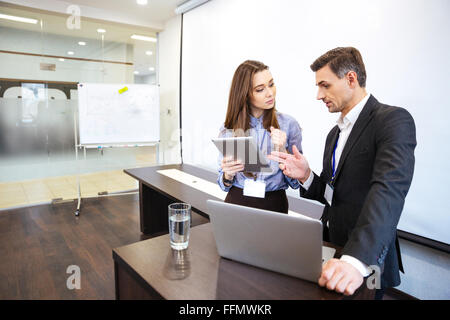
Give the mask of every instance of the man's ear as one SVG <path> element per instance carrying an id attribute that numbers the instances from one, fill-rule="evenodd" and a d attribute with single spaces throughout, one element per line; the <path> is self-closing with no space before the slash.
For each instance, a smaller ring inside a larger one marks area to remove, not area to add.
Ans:
<path id="1" fill-rule="evenodd" d="M 356 72 L 354 71 L 349 71 L 346 75 L 347 82 L 350 88 L 354 89 L 357 85 L 359 85 Z"/>

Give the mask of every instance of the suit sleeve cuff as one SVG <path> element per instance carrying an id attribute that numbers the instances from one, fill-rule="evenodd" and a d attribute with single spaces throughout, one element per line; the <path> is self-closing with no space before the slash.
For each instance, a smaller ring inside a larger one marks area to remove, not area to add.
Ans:
<path id="1" fill-rule="evenodd" d="M 351 256 L 346 255 L 342 255 L 342 256 L 340 259 L 340 260 L 348 263 L 355 267 L 362 275 L 364 277 L 365 277 L 369 276 L 371 272 L 369 271 L 368 266 L 359 260 Z"/>
<path id="2" fill-rule="evenodd" d="M 306 180 L 304 184 L 303 184 L 299 181 L 300 186 L 307 191 L 311 185 L 314 179 L 314 174 L 312 170 L 311 169 L 310 174 L 307 180 Z"/>
<path id="3" fill-rule="evenodd" d="M 289 186 L 293 189 L 298 189 L 300 187 L 300 183 L 297 179 L 293 179 L 286 176 L 285 177 L 285 178 Z"/>

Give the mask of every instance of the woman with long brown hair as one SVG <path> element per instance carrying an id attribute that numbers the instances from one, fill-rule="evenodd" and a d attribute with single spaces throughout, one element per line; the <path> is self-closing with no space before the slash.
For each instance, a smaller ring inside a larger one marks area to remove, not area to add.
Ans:
<path id="1" fill-rule="evenodd" d="M 293 153 L 291 148 L 295 145 L 302 153 L 301 142 L 302 138 L 300 126 L 294 118 L 276 111 L 275 107 L 276 87 L 272 76 L 267 66 L 260 62 L 251 60 L 247 60 L 240 65 L 235 72 L 231 85 L 225 122 L 220 131 L 219 137 L 252 136 L 263 154 L 269 154 L 273 150 Z M 289 186 L 295 189 L 299 188 L 299 182 L 284 175 L 277 162 L 268 160 L 271 169 L 270 173 L 256 173 L 244 172 L 244 164 L 238 160 L 234 160 L 229 157 L 219 158 L 220 166 L 219 170 L 218 183 L 223 190 L 228 192 L 225 202 L 285 213 L 288 213 L 288 202 L 285 191 Z"/>

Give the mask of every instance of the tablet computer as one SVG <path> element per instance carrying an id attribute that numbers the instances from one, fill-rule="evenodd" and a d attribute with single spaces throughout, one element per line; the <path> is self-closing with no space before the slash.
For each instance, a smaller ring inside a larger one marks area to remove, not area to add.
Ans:
<path id="1" fill-rule="evenodd" d="M 213 138 L 212 141 L 224 157 L 232 156 L 234 160 L 240 160 L 244 165 L 244 171 L 258 173 L 262 172 L 267 173 L 272 172 L 269 162 L 263 153 L 259 150 L 253 137 L 241 137 L 219 138 Z"/>

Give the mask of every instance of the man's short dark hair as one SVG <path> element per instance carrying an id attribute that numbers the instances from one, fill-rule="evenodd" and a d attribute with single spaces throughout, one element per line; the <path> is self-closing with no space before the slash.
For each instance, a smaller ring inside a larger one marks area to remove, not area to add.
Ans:
<path id="1" fill-rule="evenodd" d="M 338 47 L 327 52 L 315 60 L 313 64 L 309 67 L 315 72 L 329 64 L 330 69 L 335 73 L 338 78 L 342 79 L 349 71 L 353 71 L 357 74 L 357 78 L 358 82 L 361 87 L 365 87 L 366 83 L 366 75 L 365 66 L 362 57 L 360 53 L 356 48 L 352 47 Z"/>

